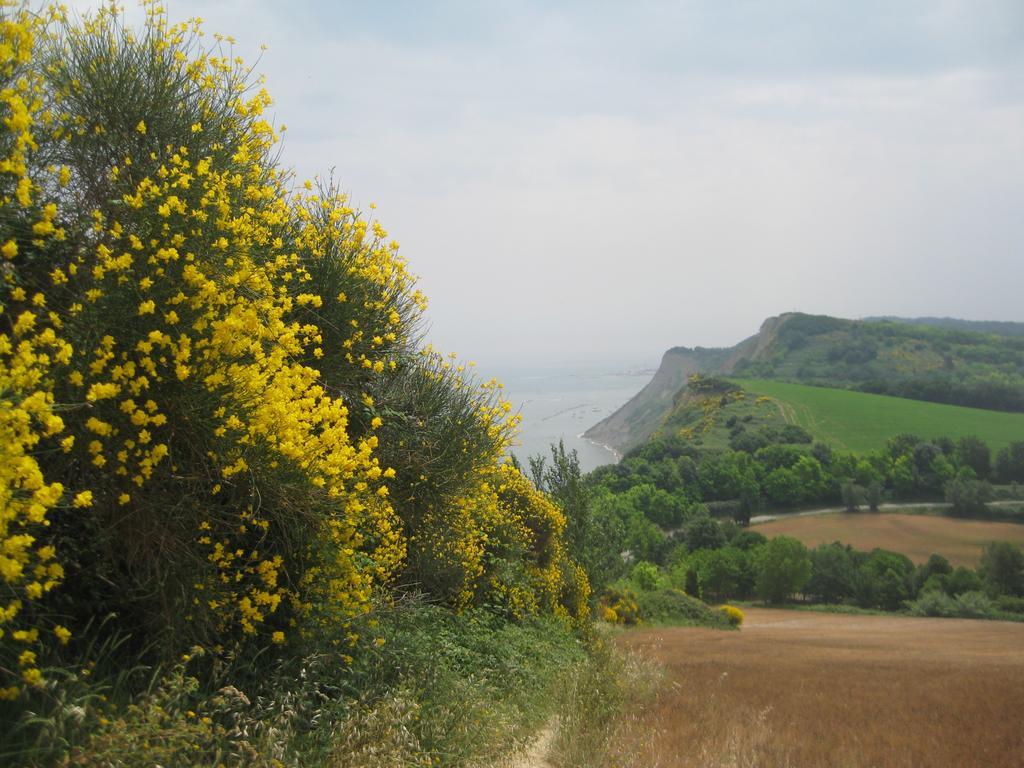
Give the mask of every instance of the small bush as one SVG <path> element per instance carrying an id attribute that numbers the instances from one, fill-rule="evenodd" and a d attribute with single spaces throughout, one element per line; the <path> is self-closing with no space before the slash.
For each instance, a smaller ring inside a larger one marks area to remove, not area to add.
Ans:
<path id="1" fill-rule="evenodd" d="M 661 590 L 637 594 L 640 617 L 643 621 L 658 624 L 688 626 L 704 626 L 716 628 L 728 628 L 732 626 L 729 619 L 722 613 L 676 589 L 661 589 Z"/>
<path id="2" fill-rule="evenodd" d="M 741 626 L 745 618 L 743 612 L 738 608 L 734 606 L 726 604 L 719 607 L 718 610 L 727 617 L 731 625 L 736 626 Z"/>
<path id="3" fill-rule="evenodd" d="M 1024 614 L 1024 597 L 1018 597 L 1005 595 L 1001 595 L 995 599 L 995 605 L 998 610 L 1009 613 Z"/>
<path id="4" fill-rule="evenodd" d="M 984 593 L 975 591 L 966 592 L 954 597 L 938 591 L 929 591 L 922 594 L 918 599 L 907 604 L 911 615 L 952 618 L 970 618 L 993 619 L 1000 618 L 995 605 Z"/>
<path id="5" fill-rule="evenodd" d="M 657 589 L 662 586 L 663 578 L 658 566 L 652 563 L 645 561 L 641 561 L 634 566 L 630 578 L 639 590 L 646 591 L 652 591 Z"/>
<path id="6" fill-rule="evenodd" d="M 609 587 L 599 601 L 598 607 L 599 615 L 607 622 L 628 625 L 636 625 L 640 620 L 640 612 L 637 601 L 637 595 L 631 590 L 618 587 Z"/>

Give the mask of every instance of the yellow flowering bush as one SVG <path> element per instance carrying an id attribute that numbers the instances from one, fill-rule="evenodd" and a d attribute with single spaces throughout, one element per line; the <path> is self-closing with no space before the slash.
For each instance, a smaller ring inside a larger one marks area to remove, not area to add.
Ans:
<path id="1" fill-rule="evenodd" d="M 726 604 L 718 607 L 718 610 L 725 615 L 732 626 L 741 626 L 745 618 L 742 611 L 737 607 Z"/>
<path id="2" fill-rule="evenodd" d="M 463 366 L 420 345 L 416 330 L 426 304 L 395 243 L 328 183 L 298 185 L 276 165 L 278 135 L 266 116 L 271 99 L 222 37 L 206 38 L 198 20 L 172 26 L 153 3 L 142 31 L 127 30 L 113 7 L 73 24 L 57 9 L 38 16 L 4 3 L 0 25 L 0 451 L 0 698 L 16 698 L 29 687 L 45 685 L 44 661 L 74 658 L 78 630 L 102 614 L 168 659 L 195 644 L 224 649 L 285 647 L 295 636 L 355 642 L 354 620 L 369 611 L 375 595 L 399 582 L 430 592 L 455 607 L 492 604 L 516 618 L 544 611 L 578 623 L 586 616 L 589 590 L 583 571 L 565 555 L 562 514 L 516 470 L 500 461 L 517 422 L 496 383 L 476 384 Z"/>

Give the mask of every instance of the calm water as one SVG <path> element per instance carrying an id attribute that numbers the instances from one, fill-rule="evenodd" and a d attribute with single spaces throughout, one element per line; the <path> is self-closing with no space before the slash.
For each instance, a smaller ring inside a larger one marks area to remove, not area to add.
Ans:
<path id="1" fill-rule="evenodd" d="M 653 369 L 633 368 L 584 370 L 576 369 L 548 369 L 496 371 L 494 375 L 505 384 L 505 394 L 522 416 L 519 437 L 513 451 L 525 466 L 527 457 L 538 454 L 549 455 L 549 445 L 563 439 L 567 450 L 577 450 L 582 470 L 589 471 L 598 466 L 615 462 L 618 458 L 611 450 L 581 438 L 582 433 L 625 403 L 653 377 Z"/>

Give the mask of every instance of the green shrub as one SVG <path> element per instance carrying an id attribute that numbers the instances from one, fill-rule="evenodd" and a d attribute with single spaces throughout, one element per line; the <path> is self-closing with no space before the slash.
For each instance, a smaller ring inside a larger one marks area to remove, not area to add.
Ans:
<path id="1" fill-rule="evenodd" d="M 728 618 L 722 613 L 676 589 L 663 589 L 655 591 L 639 593 L 637 599 L 641 621 L 657 624 L 685 626 L 704 626 L 716 628 L 728 628 L 732 626 Z"/>
<path id="2" fill-rule="evenodd" d="M 657 565 L 646 561 L 641 561 L 634 566 L 631 572 L 630 579 L 637 588 L 642 591 L 650 591 L 658 589 L 663 586 L 665 579 Z"/>
<path id="3" fill-rule="evenodd" d="M 918 599 L 907 604 L 909 612 L 913 615 L 954 618 L 970 618 L 993 619 L 1000 618 L 996 607 L 993 603 L 984 593 L 976 591 L 965 592 L 954 597 L 938 591 L 929 591 L 922 594 Z"/>

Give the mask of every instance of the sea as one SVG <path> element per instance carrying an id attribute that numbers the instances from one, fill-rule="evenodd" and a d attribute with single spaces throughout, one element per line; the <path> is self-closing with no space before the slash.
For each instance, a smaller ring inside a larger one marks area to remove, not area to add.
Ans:
<path id="1" fill-rule="evenodd" d="M 583 471 L 588 472 L 599 466 L 617 462 L 620 457 L 612 448 L 585 439 L 582 435 L 585 431 L 622 406 L 648 383 L 655 373 L 653 366 L 609 366 L 526 368 L 497 369 L 493 373 L 504 385 L 505 396 L 522 418 L 519 433 L 511 452 L 526 466 L 528 457 L 538 455 L 550 456 L 550 446 L 563 440 L 567 451 L 576 450 Z"/>

